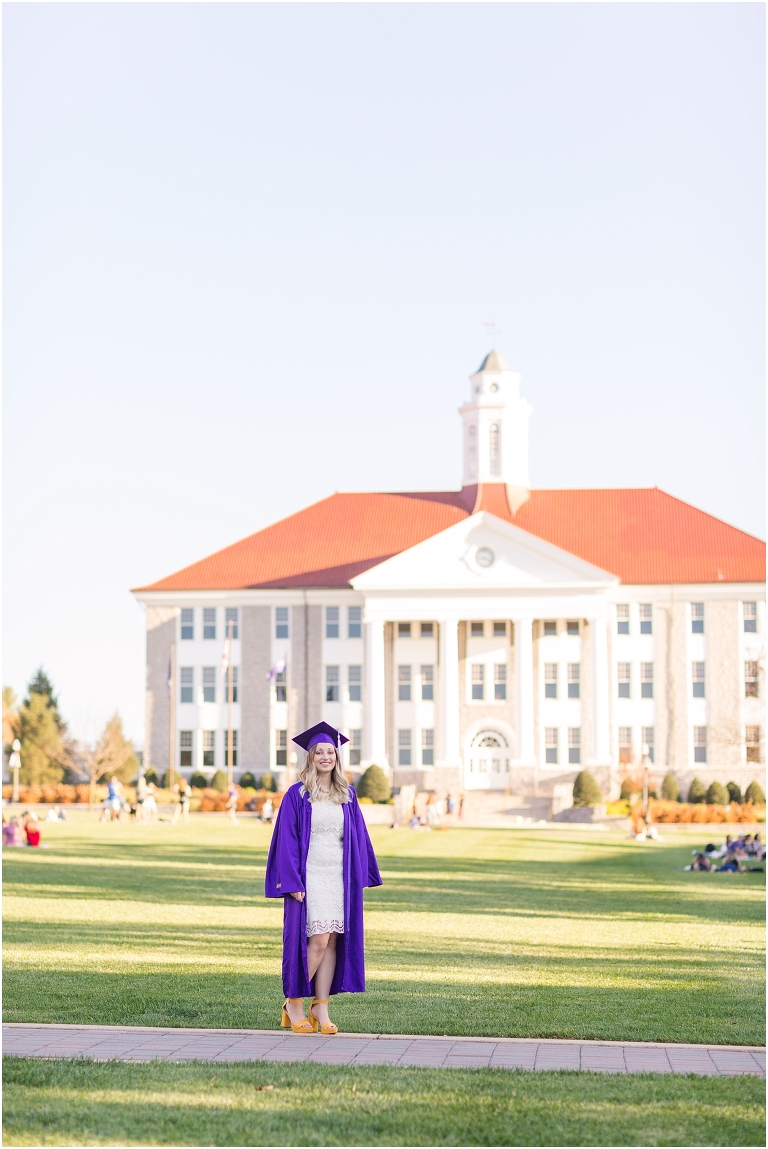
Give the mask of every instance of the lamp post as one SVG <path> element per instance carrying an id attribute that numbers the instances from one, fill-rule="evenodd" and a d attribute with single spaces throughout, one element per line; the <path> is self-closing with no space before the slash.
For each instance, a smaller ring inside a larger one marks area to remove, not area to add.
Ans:
<path id="1" fill-rule="evenodd" d="M 648 744 L 642 744 L 643 786 L 643 798 L 644 814 L 646 825 L 651 824 L 652 820 L 650 815 L 649 796 L 649 773 L 651 764 L 650 757 L 650 752 Z"/>
<path id="2" fill-rule="evenodd" d="M 9 766 L 13 773 L 13 781 L 12 802 L 16 804 L 19 802 L 19 771 L 21 763 L 20 753 L 21 745 L 20 741 L 17 737 L 12 744 L 12 752 L 9 759 Z"/>

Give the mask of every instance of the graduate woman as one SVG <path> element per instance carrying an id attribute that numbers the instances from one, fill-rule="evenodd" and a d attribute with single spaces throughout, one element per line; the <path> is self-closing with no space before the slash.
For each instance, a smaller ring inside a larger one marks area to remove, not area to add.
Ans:
<path id="1" fill-rule="evenodd" d="M 265 896 L 284 899 L 284 921 L 282 970 L 285 999 L 281 1024 L 295 1033 L 335 1034 L 339 1031 L 328 1015 L 328 997 L 339 992 L 365 992 L 362 888 L 383 884 L 354 789 L 348 784 L 341 768 L 340 747 L 349 740 L 323 721 L 292 740 L 308 753 L 298 781 L 285 792 L 278 813 L 267 862 Z M 314 994 L 307 1020 L 302 998 Z"/>

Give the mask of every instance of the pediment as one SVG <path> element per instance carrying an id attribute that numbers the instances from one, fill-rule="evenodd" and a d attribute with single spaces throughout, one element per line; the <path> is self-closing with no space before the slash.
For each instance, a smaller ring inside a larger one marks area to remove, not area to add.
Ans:
<path id="1" fill-rule="evenodd" d="M 603 588 L 618 582 L 615 576 L 546 541 L 487 512 L 480 512 L 351 579 L 352 586 L 359 591 L 523 589 L 568 588 Z"/>

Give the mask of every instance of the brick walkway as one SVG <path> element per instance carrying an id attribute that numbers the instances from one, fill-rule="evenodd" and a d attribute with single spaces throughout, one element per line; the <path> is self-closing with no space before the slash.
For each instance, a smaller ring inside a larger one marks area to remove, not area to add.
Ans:
<path id="1" fill-rule="evenodd" d="M 625 1073 L 650 1072 L 713 1075 L 765 1074 L 765 1049 L 757 1047 L 608 1042 L 543 1039 L 430 1037 L 399 1035 L 342 1034 L 331 1038 L 295 1035 L 273 1030 L 218 1030 L 7 1023 L 3 1025 L 3 1053 L 28 1057 L 87 1057 L 99 1060 L 144 1061 L 148 1060 L 229 1062 L 240 1061 L 306 1061 L 345 1065 L 393 1064 L 398 1066 L 523 1068 L 529 1070 L 562 1069 Z"/>

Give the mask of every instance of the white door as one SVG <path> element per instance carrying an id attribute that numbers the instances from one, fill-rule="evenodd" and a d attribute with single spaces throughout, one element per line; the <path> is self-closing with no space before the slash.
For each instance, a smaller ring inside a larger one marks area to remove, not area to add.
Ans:
<path id="1" fill-rule="evenodd" d="M 468 753 L 465 769 L 465 785 L 467 789 L 503 790 L 507 788 L 510 768 L 510 752 L 505 738 L 500 733 L 493 731 L 481 731 L 473 740 Z"/>

